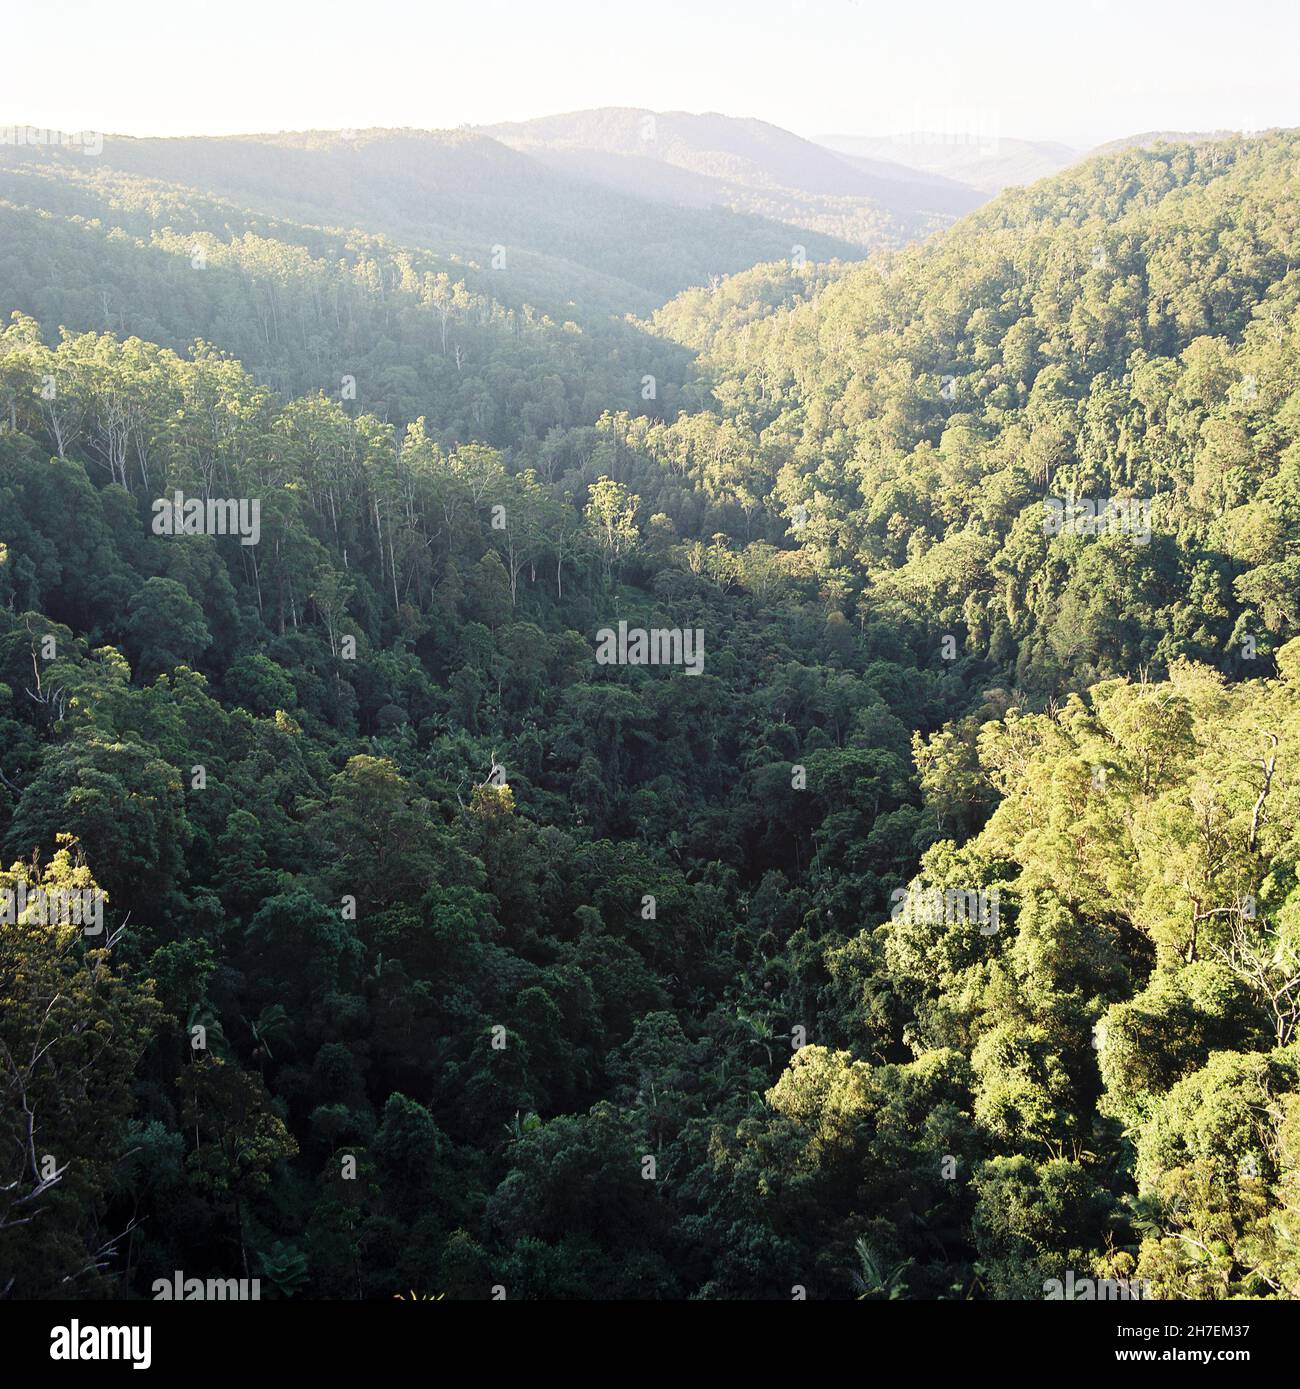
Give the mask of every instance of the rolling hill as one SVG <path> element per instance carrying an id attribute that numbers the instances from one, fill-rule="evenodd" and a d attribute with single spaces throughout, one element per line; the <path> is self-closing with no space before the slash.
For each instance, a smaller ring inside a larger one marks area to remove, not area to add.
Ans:
<path id="1" fill-rule="evenodd" d="M 656 112 L 638 108 L 603 108 L 481 128 L 483 132 L 556 168 L 605 185 L 685 206 L 715 206 L 774 219 L 848 239 L 868 248 L 896 245 L 937 228 L 979 204 L 982 195 L 957 181 L 913 171 L 899 162 L 850 160 L 792 133 L 760 120 L 732 118 L 714 113 Z"/>
<path id="2" fill-rule="evenodd" d="M 222 138 L 148 139 L 108 136 L 93 163 L 77 152 L 55 146 L 0 147 L 0 197 L 21 204 L 27 196 L 14 182 L 46 168 L 84 186 L 106 172 L 155 181 L 165 191 L 191 190 L 247 211 L 307 225 L 368 231 L 491 271 L 500 297 L 559 313 L 572 303 L 578 313 L 647 312 L 681 289 L 791 253 L 792 230 L 773 217 L 715 207 L 677 207 L 591 183 L 473 131 L 374 130 L 357 132 L 314 132 Z M 800 241 L 813 261 L 859 256 L 861 248 L 847 240 L 805 229 Z"/>
<path id="3" fill-rule="evenodd" d="M 1077 159 L 1083 152 L 1061 143 L 989 136 L 965 138 L 925 131 L 889 136 L 828 135 L 816 137 L 821 145 L 841 155 L 876 161 L 887 160 L 921 173 L 936 175 L 964 184 L 989 195 L 1011 186 L 1026 184 L 1059 171 Z"/>

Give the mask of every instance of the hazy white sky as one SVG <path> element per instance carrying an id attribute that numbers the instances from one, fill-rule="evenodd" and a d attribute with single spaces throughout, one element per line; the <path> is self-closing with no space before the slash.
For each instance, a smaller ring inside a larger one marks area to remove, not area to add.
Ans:
<path id="1" fill-rule="evenodd" d="M 1080 146 L 1148 129 L 1249 129 L 1300 124 L 1300 0 L 924 0 L 887 4 L 858 0 L 465 0 L 452 4 L 411 0 L 319 0 L 311 5 L 265 0 L 58 0 L 52 4 L 5 4 L 0 122 L 134 134 L 230 133 L 287 129 L 386 126 L 438 127 L 507 120 L 606 104 L 758 116 L 806 135 L 972 128 L 998 135 L 1060 139 Z"/>

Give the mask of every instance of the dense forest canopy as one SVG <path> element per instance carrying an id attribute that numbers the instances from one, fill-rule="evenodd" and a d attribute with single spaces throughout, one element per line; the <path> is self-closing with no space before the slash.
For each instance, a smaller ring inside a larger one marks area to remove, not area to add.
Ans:
<path id="1" fill-rule="evenodd" d="M 1115 1278 L 1163 1298 L 1300 1297 L 1300 198 L 1298 133 L 1123 148 L 997 198 L 941 233 L 872 257 L 801 222 L 645 200 L 471 133 L 370 132 L 225 141 L 106 141 L 102 161 L 50 147 L 0 149 L 0 756 L 0 1289 L 12 1296 L 148 1297 L 159 1278 L 259 1277 L 268 1296 L 607 1298 L 1041 1298 L 1054 1279 Z M 598 632 L 701 635 L 702 670 L 597 657 Z"/>

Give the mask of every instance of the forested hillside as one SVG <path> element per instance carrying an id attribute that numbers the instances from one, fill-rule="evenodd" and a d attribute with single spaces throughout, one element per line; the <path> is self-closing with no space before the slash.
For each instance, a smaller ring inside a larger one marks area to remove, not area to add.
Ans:
<path id="1" fill-rule="evenodd" d="M 0 925 L 0 1288 L 13 1296 L 143 1297 L 171 1274 L 262 1278 L 266 1296 L 535 1298 L 1040 1298 L 1066 1277 L 1137 1280 L 1153 1298 L 1300 1297 L 1300 609 L 1300 278 L 1296 133 L 1119 151 L 998 199 L 927 241 L 849 266 L 834 243 L 801 257 L 719 212 L 591 221 L 584 255 L 517 206 L 529 277 L 490 269 L 493 214 L 467 182 L 456 224 L 489 241 L 477 259 L 383 185 L 390 136 L 243 142 L 183 156 L 167 142 L 128 142 L 114 159 L 8 151 L 0 175 L 0 307 L 14 312 L 0 343 L 0 900 L 25 903 Z M 700 634 L 702 669 L 601 659 L 601 632 L 621 627 Z M 257 532 L 168 534 L 175 495 L 258 501 Z M 70 898 L 104 903 L 101 931 L 43 910 Z M 557 192 L 556 222 L 587 215 Z"/>
<path id="2" fill-rule="evenodd" d="M 132 218 L 129 227 L 136 237 L 165 229 L 228 232 L 227 219 L 253 216 L 313 228 L 353 229 L 427 251 L 449 266 L 463 263 L 516 306 L 524 300 L 552 315 L 571 307 L 579 319 L 648 310 L 683 288 L 769 260 L 788 257 L 796 240 L 810 259 L 861 256 L 861 247 L 807 228 L 715 207 L 667 206 L 560 172 L 472 131 L 366 130 L 202 139 L 138 139 L 109 135 L 96 157 L 57 144 L 0 146 L 0 197 L 17 204 L 108 222 L 102 205 Z"/>

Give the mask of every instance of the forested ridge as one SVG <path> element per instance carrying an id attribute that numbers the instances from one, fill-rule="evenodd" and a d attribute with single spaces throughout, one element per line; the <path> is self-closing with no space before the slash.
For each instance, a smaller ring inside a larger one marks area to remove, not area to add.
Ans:
<path id="1" fill-rule="evenodd" d="M 687 206 L 712 205 L 766 217 L 818 231 L 870 249 L 894 245 L 941 227 L 985 200 L 986 195 L 963 183 L 910 168 L 889 158 L 857 160 L 759 120 L 613 107 L 486 127 L 482 132 L 559 170 L 572 172 L 598 183 Z"/>
<path id="2" fill-rule="evenodd" d="M 14 1297 L 149 1297 L 158 1278 L 260 1277 L 267 1297 L 603 1298 L 1042 1298 L 1052 1279 L 1115 1278 L 1160 1299 L 1300 1296 L 1300 629 L 1300 265 L 1296 255 L 1300 135 L 1282 132 L 1115 151 L 998 199 L 927 240 L 849 265 L 836 242 L 792 256 L 789 227 L 647 204 L 633 240 L 601 247 L 628 214 L 593 187 L 592 249 L 569 258 L 562 204 L 521 260 L 467 191 L 454 236 L 420 227 L 426 164 L 405 184 L 387 133 L 282 140 L 241 164 L 216 142 L 146 142 L 106 165 L 66 152 L 4 151 L 0 195 L 0 675 L 0 888 L 38 901 L 103 890 L 103 932 L 21 910 L 0 924 L 0 1289 Z M 703 672 L 596 660 L 598 632 L 620 626 L 702 633 Z M 158 533 L 158 507 L 175 496 L 259 500 L 259 535 Z M 1104 525 L 1045 525 L 1060 498 L 1113 502 Z M 352 147 L 350 182 L 313 179 L 299 159 Z M 430 157 L 448 179 L 462 141 L 438 140 Z"/>

